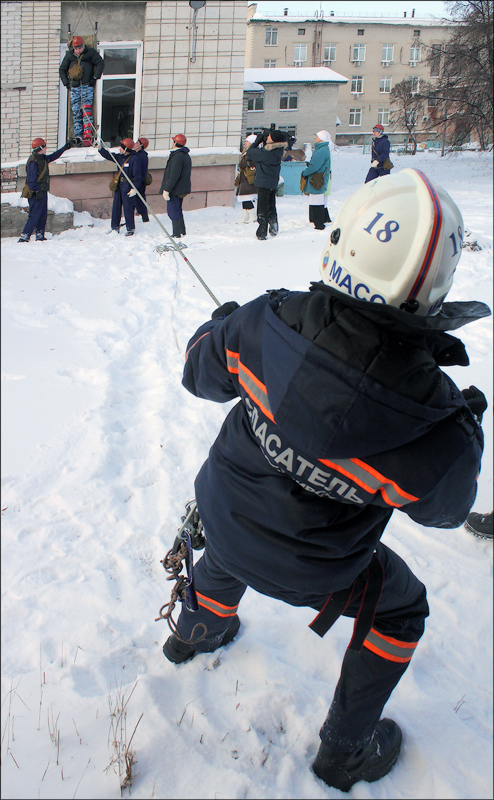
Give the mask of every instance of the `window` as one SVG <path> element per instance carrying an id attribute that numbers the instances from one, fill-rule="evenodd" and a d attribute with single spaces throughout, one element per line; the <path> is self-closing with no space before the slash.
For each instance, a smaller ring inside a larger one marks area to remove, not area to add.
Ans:
<path id="1" fill-rule="evenodd" d="M 385 77 L 381 77 L 380 82 L 380 90 L 379 88 L 380 93 L 390 93 L 391 91 L 391 76 L 383 76 Z"/>
<path id="2" fill-rule="evenodd" d="M 246 137 L 253 134 L 257 136 L 258 135 L 263 132 L 263 128 L 261 127 L 247 127 L 246 130 Z"/>
<path id="3" fill-rule="evenodd" d="M 420 46 L 418 45 L 411 45 L 410 52 L 410 63 L 416 63 L 420 61 Z"/>
<path id="4" fill-rule="evenodd" d="M 247 105 L 247 111 L 264 111 L 264 96 L 260 96 L 253 98 L 248 98 Z"/>
<path id="5" fill-rule="evenodd" d="M 353 75 L 351 82 L 351 93 L 357 93 L 359 94 L 363 93 L 363 76 Z"/>
<path id="6" fill-rule="evenodd" d="M 275 68 L 276 66 L 276 59 L 265 59 L 264 62 L 264 68 Z"/>
<path id="7" fill-rule="evenodd" d="M 419 38 L 421 34 L 421 31 L 419 30 L 414 30 L 414 36 L 415 38 Z"/>
<path id="8" fill-rule="evenodd" d="M 99 110 L 94 121 L 99 126 L 100 138 L 112 148 L 124 138 L 137 139 L 139 135 L 142 69 L 142 42 L 102 42 L 97 49 L 106 62 L 103 76 L 96 84 L 96 105 Z"/>
<path id="9" fill-rule="evenodd" d="M 306 53 L 307 51 L 307 44 L 299 44 L 294 46 L 294 62 L 305 62 L 307 59 Z"/>
<path id="10" fill-rule="evenodd" d="M 433 44 L 432 47 L 430 63 L 430 77 L 439 77 L 440 73 L 441 53 L 441 44 Z"/>
<path id="11" fill-rule="evenodd" d="M 278 126 L 277 129 L 283 132 L 287 133 L 288 136 L 296 138 L 297 127 L 292 125 L 293 126 Z"/>
<path id="12" fill-rule="evenodd" d="M 411 94 L 418 94 L 419 90 L 419 79 L 416 75 L 412 77 L 410 76 L 409 75 L 408 80 L 410 84 L 410 90 Z"/>
<path id="13" fill-rule="evenodd" d="M 298 31 L 298 35 L 305 35 L 305 28 L 299 28 Z"/>
<path id="14" fill-rule="evenodd" d="M 298 109 L 298 92 L 280 92 L 280 110 L 293 110 Z"/>
<path id="15" fill-rule="evenodd" d="M 394 53 L 394 44 L 382 44 L 382 62 L 389 62 L 393 61 Z"/>
<path id="16" fill-rule="evenodd" d="M 359 62 L 365 61 L 365 45 L 353 44 L 353 52 L 352 61 L 361 61 Z"/>
<path id="17" fill-rule="evenodd" d="M 350 108 L 349 113 L 349 126 L 361 126 L 361 108 Z"/>
<path id="18" fill-rule="evenodd" d="M 364 35 L 364 29 L 358 29 L 357 34 L 357 35 L 362 36 Z"/>
<path id="19" fill-rule="evenodd" d="M 378 123 L 379 123 L 383 125 L 389 125 L 389 108 L 378 108 Z"/>
<path id="20" fill-rule="evenodd" d="M 336 60 L 336 43 L 331 43 L 324 46 L 324 61 L 329 61 L 331 62 Z"/>
<path id="21" fill-rule="evenodd" d="M 433 108 L 437 106 L 437 95 L 433 94 L 427 97 L 427 104 L 428 108 Z"/>
<path id="22" fill-rule="evenodd" d="M 277 46 L 277 28 L 273 27 L 266 27 L 265 44 L 267 46 Z"/>
<path id="23" fill-rule="evenodd" d="M 415 109 L 411 110 L 406 111 L 406 124 L 412 126 L 416 124 L 417 117 L 417 113 Z"/>

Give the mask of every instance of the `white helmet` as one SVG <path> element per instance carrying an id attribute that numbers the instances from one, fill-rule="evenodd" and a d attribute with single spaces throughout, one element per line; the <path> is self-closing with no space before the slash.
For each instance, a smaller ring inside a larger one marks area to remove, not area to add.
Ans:
<path id="1" fill-rule="evenodd" d="M 387 304 L 425 316 L 438 313 L 445 297 L 452 286 L 455 269 L 461 256 L 464 233 L 463 219 L 457 206 L 443 188 L 433 187 L 426 175 L 417 169 L 407 168 L 394 175 L 380 177 L 365 184 L 343 203 L 335 219 L 333 228 L 322 255 L 320 269 L 323 282 L 343 293 L 361 300 Z"/>

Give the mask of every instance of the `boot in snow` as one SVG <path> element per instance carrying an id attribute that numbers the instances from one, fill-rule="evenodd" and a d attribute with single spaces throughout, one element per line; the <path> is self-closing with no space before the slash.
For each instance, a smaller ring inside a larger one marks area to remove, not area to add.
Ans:
<path id="1" fill-rule="evenodd" d="M 343 752 L 337 749 L 332 745 L 321 744 L 312 768 L 316 775 L 328 785 L 341 791 L 348 792 L 354 784 L 362 780 L 373 782 L 383 777 L 391 770 L 397 759 L 400 751 L 402 736 L 399 726 L 393 721 L 389 719 L 382 719 L 377 725 L 371 742 L 361 749 L 353 752 Z"/>
<path id="2" fill-rule="evenodd" d="M 488 514 L 482 514 L 475 512 L 471 512 L 464 523 L 464 527 L 476 536 L 485 539 L 493 539 L 493 513 L 492 511 Z"/>
<path id="3" fill-rule="evenodd" d="M 171 236 L 174 238 L 181 238 L 181 233 L 182 229 L 181 227 L 180 220 L 172 220 L 172 232 Z"/>
<path id="4" fill-rule="evenodd" d="M 180 641 L 175 634 L 172 634 L 163 646 L 163 652 L 167 659 L 173 663 L 179 664 L 192 659 L 198 652 L 191 646 Z M 235 615 L 220 642 L 211 652 L 230 643 L 235 637 L 238 632 L 240 625 L 239 617 Z"/>
<path id="5" fill-rule="evenodd" d="M 147 212 L 148 211 L 143 211 L 141 215 L 142 216 L 142 220 L 144 223 L 149 222 L 149 216 Z"/>
<path id="6" fill-rule="evenodd" d="M 17 243 L 22 243 L 29 242 L 29 238 L 31 238 L 26 234 L 22 233 L 20 237 L 17 241 L 19 242 Z"/>

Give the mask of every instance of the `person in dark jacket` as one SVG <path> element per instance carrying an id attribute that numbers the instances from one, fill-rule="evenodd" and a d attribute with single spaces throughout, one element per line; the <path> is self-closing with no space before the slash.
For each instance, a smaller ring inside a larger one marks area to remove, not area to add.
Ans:
<path id="1" fill-rule="evenodd" d="M 74 36 L 72 43 L 72 49 L 68 50 L 63 59 L 59 69 L 60 80 L 70 91 L 70 100 L 73 118 L 74 135 L 84 146 L 91 146 L 93 141 L 93 127 L 92 108 L 94 96 L 94 88 L 96 81 L 102 76 L 104 69 L 104 60 L 99 54 L 96 49 L 85 46 L 82 36 Z"/>
<path id="2" fill-rule="evenodd" d="M 102 146 L 98 151 L 102 157 L 119 165 L 122 169 L 124 174 L 117 168 L 116 185 L 114 191 L 111 220 L 111 229 L 109 233 L 114 232 L 119 233 L 123 208 L 126 229 L 126 236 L 132 236 L 135 232 L 135 220 L 134 215 L 135 211 L 133 199 L 129 195 L 132 188 L 126 176 L 135 184 L 140 174 L 139 167 L 135 157 L 133 140 L 129 138 L 122 139 L 117 155 L 110 152 Z"/>
<path id="3" fill-rule="evenodd" d="M 135 184 L 136 188 L 131 188 L 128 197 L 133 199 L 136 214 L 142 217 L 143 222 L 149 222 L 148 209 L 146 203 L 146 185 L 145 181 L 148 170 L 148 156 L 146 149 L 149 144 L 149 140 L 145 137 L 140 137 L 136 142 L 134 146 L 135 156 Z M 144 199 L 142 201 L 137 192 L 137 190 Z"/>
<path id="4" fill-rule="evenodd" d="M 259 134 L 254 142 L 247 151 L 247 158 L 255 164 L 256 170 L 254 184 L 258 189 L 257 217 L 258 225 L 256 236 L 259 240 L 266 240 L 268 231 L 272 236 L 276 236 L 279 230 L 276 206 L 276 190 L 278 186 L 281 166 L 281 162 L 286 142 L 286 134 L 277 130 L 270 130 L 267 136 L 263 133 Z M 264 146 L 259 149 L 259 145 L 264 142 Z"/>
<path id="5" fill-rule="evenodd" d="M 328 785 L 347 792 L 358 780 L 374 781 L 387 774 L 399 756 L 402 734 L 396 722 L 380 716 L 386 702 L 409 665 L 429 614 L 425 586 L 381 538 L 395 510 L 424 526 L 446 528 L 461 526 L 474 502 L 483 446 L 481 418 L 487 404 L 481 391 L 462 393 L 440 366 L 469 363 L 463 343 L 448 332 L 491 313 L 481 302 L 445 302 L 461 252 L 462 216 L 452 199 L 418 170 L 406 169 L 386 181 L 363 186 L 342 204 L 320 262 L 322 282 L 313 283 L 309 292 L 274 290 L 240 307 L 233 300 L 213 312 L 212 319 L 197 330 L 187 347 L 183 384 L 193 395 L 220 403 L 240 398 L 230 411 L 195 481 L 195 495 L 206 538 L 204 555 L 193 567 L 198 610 L 193 612 L 183 603 L 176 630 L 167 640 L 162 651 L 171 662 L 180 663 L 231 642 L 239 630 L 238 605 L 247 587 L 292 605 L 313 607 L 318 613 L 309 626 L 322 637 L 341 614 L 356 620 L 331 706 L 320 731 L 321 742 L 312 770 Z"/>
<path id="6" fill-rule="evenodd" d="M 242 199 L 242 223 L 248 223 L 256 220 L 256 215 L 254 209 L 254 201 L 256 200 L 258 189 L 254 184 L 255 172 L 255 165 L 247 157 L 247 151 L 250 146 L 256 139 L 256 135 L 252 134 L 246 137 L 243 150 L 240 159 L 238 167 L 238 171 L 235 182 L 236 190 L 236 196 Z"/>
<path id="7" fill-rule="evenodd" d="M 46 141 L 40 137 L 36 137 L 32 142 L 32 152 L 26 164 L 26 184 L 33 194 L 28 200 L 29 208 L 28 218 L 18 241 L 19 243 L 28 242 L 34 230 L 36 241 L 46 241 L 45 232 L 48 206 L 49 174 L 48 164 L 56 160 L 68 149 L 76 145 L 75 139 L 68 140 L 63 147 L 49 155 L 46 155 Z"/>
<path id="8" fill-rule="evenodd" d="M 390 147 L 390 143 L 388 138 L 384 133 L 384 127 L 379 123 L 373 127 L 373 138 L 371 150 L 371 166 L 366 177 L 365 182 L 366 183 L 378 177 L 390 174 L 390 169 L 384 168 L 384 162 L 389 159 Z"/>
<path id="9" fill-rule="evenodd" d="M 191 172 L 192 164 L 188 149 L 185 145 L 187 140 L 184 134 L 178 134 L 172 138 L 173 145 L 165 169 L 160 190 L 167 203 L 167 213 L 172 222 L 172 237 L 179 238 L 187 233 L 182 210 L 183 199 L 191 190 Z"/>

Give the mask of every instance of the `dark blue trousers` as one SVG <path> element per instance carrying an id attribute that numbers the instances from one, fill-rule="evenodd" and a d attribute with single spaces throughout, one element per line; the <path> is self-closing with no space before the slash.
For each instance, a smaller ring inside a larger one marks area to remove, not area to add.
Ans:
<path id="1" fill-rule="evenodd" d="M 128 231 L 135 230 L 134 211 L 134 205 L 133 198 L 128 198 L 128 193 L 130 186 L 127 182 L 124 187 L 118 186 L 114 193 L 111 220 L 111 226 L 112 230 L 119 230 L 123 208 L 126 227 Z"/>
<path id="2" fill-rule="evenodd" d="M 353 751 L 364 746 L 370 741 L 385 704 L 408 666 L 416 646 L 424 631 L 424 620 L 429 614 L 425 588 L 399 556 L 380 542 L 375 550 L 384 578 L 381 593 L 372 623 L 360 651 L 348 648 L 342 663 L 341 673 L 327 717 L 320 731 L 321 740 L 344 751 Z M 239 603 L 246 589 L 246 585 L 228 573 L 209 556 L 207 542 L 205 552 L 194 568 L 194 582 L 200 610 L 192 613 L 183 603 L 177 626 L 182 637 L 193 642 L 207 629 L 206 637 L 193 646 L 200 652 L 210 652 L 217 648 L 237 612 Z M 361 605 L 362 593 L 356 593 L 343 611 L 343 615 L 357 620 L 362 612 Z M 329 597 L 321 597 L 320 602 L 311 605 L 319 612 L 327 603 Z M 309 605 L 301 592 L 298 605 Z"/>
<path id="3" fill-rule="evenodd" d="M 386 170 L 383 168 L 377 168 L 371 167 L 367 175 L 364 184 L 378 177 L 390 174 L 390 170 Z"/>
<path id="4" fill-rule="evenodd" d="M 29 209 L 28 218 L 22 232 L 22 234 L 30 237 L 34 230 L 36 231 L 36 235 L 44 235 L 47 218 L 47 192 L 43 192 L 41 200 L 36 200 L 36 195 L 28 199 Z"/>
<path id="5" fill-rule="evenodd" d="M 137 213 L 141 215 L 148 212 L 147 206 L 141 199 L 137 194 L 132 198 L 133 200 L 135 209 Z M 146 186 L 143 184 L 139 191 L 145 201 L 146 199 Z"/>

